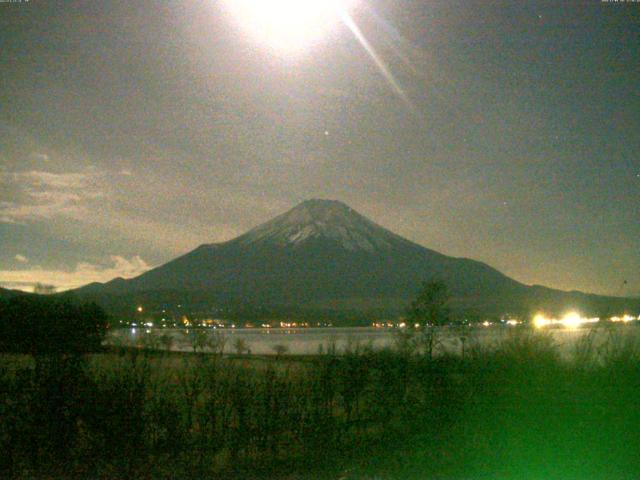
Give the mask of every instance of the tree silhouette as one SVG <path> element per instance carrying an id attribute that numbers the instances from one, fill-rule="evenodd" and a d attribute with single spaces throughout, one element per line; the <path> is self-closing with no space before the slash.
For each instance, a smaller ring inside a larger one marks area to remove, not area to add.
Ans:
<path id="1" fill-rule="evenodd" d="M 240 355 L 244 353 L 249 350 L 247 343 L 243 338 L 236 338 L 234 342 L 233 341 L 234 350 L 235 348 L 237 354 Z"/>
<path id="2" fill-rule="evenodd" d="M 173 346 L 174 344 L 174 338 L 169 334 L 166 333 L 160 336 L 160 342 L 162 345 L 165 351 L 169 352 Z"/>
<path id="3" fill-rule="evenodd" d="M 34 286 L 34 292 L 35 294 L 46 295 L 50 295 L 55 293 L 56 292 L 56 288 L 54 285 L 50 285 L 37 282 Z"/>
<path id="4" fill-rule="evenodd" d="M 285 345 L 281 344 L 277 344 L 272 347 L 272 349 L 276 355 L 276 358 L 280 358 L 285 354 L 288 352 L 288 347 Z"/>
<path id="5" fill-rule="evenodd" d="M 435 349 L 439 343 L 439 336 L 436 327 L 446 325 L 450 319 L 450 314 L 448 306 L 449 296 L 448 288 L 445 283 L 439 280 L 423 281 L 421 288 L 416 297 L 411 303 L 407 313 L 409 328 L 413 328 L 417 325 L 421 328 L 414 340 L 416 349 L 421 350 L 432 358 Z"/>
<path id="6" fill-rule="evenodd" d="M 408 318 L 412 326 L 416 324 L 424 327 L 429 326 L 441 326 L 449 323 L 450 315 L 448 304 L 450 297 L 448 289 L 445 283 L 439 280 L 424 281 L 417 296 L 411 303 L 408 312 Z"/>

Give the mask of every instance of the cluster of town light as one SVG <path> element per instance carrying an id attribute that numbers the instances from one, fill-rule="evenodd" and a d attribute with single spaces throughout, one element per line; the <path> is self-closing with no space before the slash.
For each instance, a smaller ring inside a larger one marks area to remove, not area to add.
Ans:
<path id="1" fill-rule="evenodd" d="M 561 318 L 551 318 L 541 313 L 536 314 L 532 320 L 532 324 L 537 328 L 542 328 L 557 325 L 572 328 L 577 328 L 587 324 L 593 324 L 600 321 L 600 317 L 585 317 L 575 311 L 570 311 Z M 616 323 L 628 323 L 634 321 L 640 321 L 640 315 L 637 317 L 627 314 L 620 316 L 614 316 L 609 318 L 610 321 Z M 407 325 L 405 321 L 399 323 L 387 322 L 375 322 L 371 325 L 376 328 L 406 328 Z M 306 322 L 280 322 L 279 326 L 283 328 L 310 327 L 311 325 Z M 225 327 L 225 325 L 213 320 L 201 321 L 201 327 Z M 500 322 L 512 326 L 524 323 L 519 320 L 512 319 L 504 320 Z M 192 326 L 192 322 L 184 315 L 181 320 L 182 324 L 186 327 Z M 152 322 L 142 322 L 141 326 L 149 327 L 155 326 Z M 487 320 L 482 323 L 483 326 L 488 327 L 495 324 Z M 144 310 L 141 305 L 136 308 L 137 313 L 142 313 Z M 272 328 L 272 325 L 263 323 L 261 328 Z M 332 326 L 332 324 L 323 323 L 316 326 Z M 244 328 L 252 328 L 253 324 L 246 324 Z M 229 324 L 229 328 L 236 328 L 236 324 Z M 132 328 L 138 326 L 137 323 L 131 323 Z M 420 324 L 416 323 L 414 328 L 419 328 Z M 166 327 L 164 317 L 162 327 Z M 174 322 L 173 327 L 177 326 Z"/>
<path id="2" fill-rule="evenodd" d="M 635 320 L 640 320 L 640 315 L 636 318 L 630 315 L 623 315 L 622 317 L 616 316 L 609 318 L 613 322 L 621 322 L 626 323 Z"/>

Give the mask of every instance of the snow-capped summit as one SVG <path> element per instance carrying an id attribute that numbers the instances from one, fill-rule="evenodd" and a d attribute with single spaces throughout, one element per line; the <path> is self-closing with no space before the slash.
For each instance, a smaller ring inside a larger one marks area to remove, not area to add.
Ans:
<path id="1" fill-rule="evenodd" d="M 241 243 L 247 245 L 266 242 L 282 246 L 297 246 L 313 239 L 327 239 L 335 241 L 348 251 L 364 250 L 370 252 L 383 249 L 390 249 L 394 243 L 405 241 L 398 236 L 371 221 L 340 201 L 314 199 L 302 202 L 294 208 L 270 221 L 251 230 L 236 240 Z"/>

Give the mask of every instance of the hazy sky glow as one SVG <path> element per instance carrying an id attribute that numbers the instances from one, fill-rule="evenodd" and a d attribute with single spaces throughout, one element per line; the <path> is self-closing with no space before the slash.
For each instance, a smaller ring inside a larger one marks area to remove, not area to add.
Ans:
<path id="1" fill-rule="evenodd" d="M 446 254 L 480 259 L 522 282 L 619 295 L 640 293 L 640 3 L 566 2 L 358 0 L 349 4 L 350 23 L 338 18 L 314 26 L 307 43 L 288 50 L 267 24 L 257 30 L 225 1 L 60 2 L 33 0 L 0 4 L 0 285 L 24 288 L 38 280 L 66 288 L 91 281 L 134 275 L 205 243 L 227 240 L 309 198 L 338 198 L 380 224 L 416 242 Z"/>

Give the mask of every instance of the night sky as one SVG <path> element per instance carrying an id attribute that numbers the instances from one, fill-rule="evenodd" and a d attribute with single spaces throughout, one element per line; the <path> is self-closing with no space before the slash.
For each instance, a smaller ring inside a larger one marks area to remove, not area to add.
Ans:
<path id="1" fill-rule="evenodd" d="M 336 17 L 304 41 L 279 44 L 225 0 L 58 2 L 34 0 L 0 5 L 0 285 L 26 289 L 37 280 L 65 289 L 92 281 L 137 274 L 203 244 L 227 240 L 309 198 L 337 198 L 376 222 L 413 241 L 446 254 L 481 260 L 523 283 L 617 295 L 640 295 L 640 3 L 581 2 L 353 0 L 349 12 L 353 25 Z"/>

